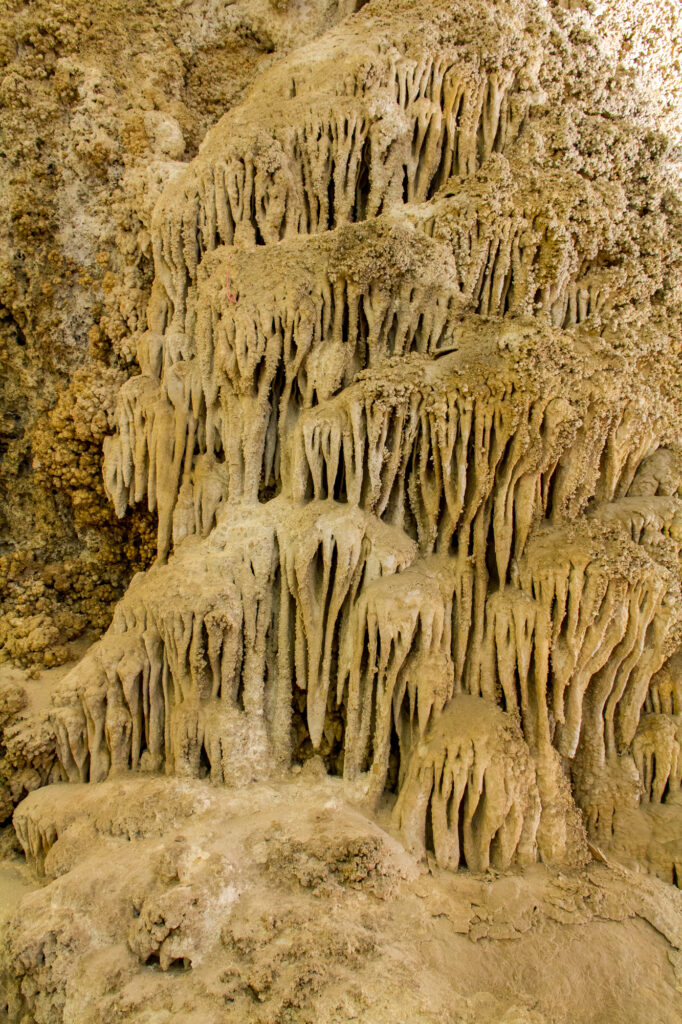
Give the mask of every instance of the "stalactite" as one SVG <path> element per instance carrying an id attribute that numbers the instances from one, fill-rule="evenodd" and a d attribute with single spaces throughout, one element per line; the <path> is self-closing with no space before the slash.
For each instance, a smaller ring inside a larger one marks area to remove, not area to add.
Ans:
<path id="1" fill-rule="evenodd" d="M 294 97 L 283 98 L 280 75 L 264 76 L 262 91 L 272 91 L 271 104 L 261 97 L 252 109 L 248 101 L 223 118 L 209 134 L 200 155 L 183 178 L 169 188 L 155 214 L 153 235 L 156 275 L 166 289 L 174 315 L 183 318 L 188 292 L 196 278 L 201 253 L 210 252 L 217 244 L 269 245 L 297 234 L 314 234 L 346 222 L 375 216 L 387 207 L 426 199 L 452 175 L 471 176 L 493 152 L 502 152 L 514 142 L 529 108 L 542 94 L 533 86 L 527 56 L 523 84 L 516 70 L 521 67 L 521 54 L 516 55 L 515 67 L 489 73 L 456 50 L 435 60 L 427 50 L 422 57 L 406 58 L 384 50 L 374 26 L 358 52 L 357 37 L 345 41 L 350 50 L 344 63 L 351 79 L 340 78 L 337 69 L 322 62 Z M 371 80 L 371 98 L 365 94 Z"/>
<path id="2" fill-rule="evenodd" d="M 417 743 L 410 757 L 403 785 L 394 810 L 394 821 L 401 830 L 407 845 L 414 853 L 424 855 L 426 831 L 431 832 L 436 863 L 441 867 L 455 869 L 463 865 L 474 871 L 507 870 L 513 862 L 526 863 L 535 859 L 535 841 L 540 807 L 532 759 L 514 719 L 487 701 L 465 696 L 455 698 L 422 741 Z"/>
<path id="3" fill-rule="evenodd" d="M 146 498 L 149 510 L 158 512 L 158 557 L 163 560 L 170 550 L 174 509 L 181 489 L 190 480 L 196 448 L 202 444 L 203 408 L 197 361 L 193 358 L 187 360 L 179 359 L 164 370 L 161 381 L 143 374 L 130 379 L 121 390 L 116 408 L 117 434 L 104 440 L 104 476 L 105 488 L 120 516 L 128 506 Z"/>
<path id="4" fill-rule="evenodd" d="M 673 715 L 682 714 L 682 652 L 675 652 L 652 677 L 646 701 L 645 710 L 650 713 Z"/>
<path id="5" fill-rule="evenodd" d="M 666 654 L 662 641 L 671 619 L 666 597 L 673 583 L 670 573 L 655 563 L 623 533 L 595 533 L 594 528 L 582 527 L 560 537 L 553 529 L 537 535 L 520 566 L 520 586 L 543 607 L 546 652 L 542 669 L 536 656 L 536 668 L 547 674 L 548 704 L 554 724 L 551 739 L 563 756 L 574 756 L 582 732 L 602 757 L 630 746 L 651 677 L 657 670 Z"/>
<path id="6" fill-rule="evenodd" d="M 680 720 L 664 714 L 648 714 L 642 716 L 632 745 L 634 759 L 640 776 L 642 791 L 645 799 L 653 803 L 661 803 L 666 797 L 673 798 L 679 793 L 682 782 L 682 770 L 681 749 L 682 733 Z"/>
<path id="7" fill-rule="evenodd" d="M 356 509 L 352 514 L 331 502 L 309 504 L 302 512 L 278 500 L 261 507 L 260 515 L 247 507 L 227 506 L 207 542 L 188 544 L 171 562 L 137 578 L 118 608 L 110 631 L 66 681 L 63 704 L 55 710 L 59 756 L 69 779 L 98 781 L 125 767 L 160 767 L 196 777 L 200 772 L 202 747 L 206 751 L 212 779 L 233 782 L 263 776 L 288 764 L 291 754 L 289 734 L 293 686 L 307 693 L 307 724 L 313 746 L 319 745 L 342 640 L 360 591 L 385 574 L 393 574 L 413 561 L 416 546 L 405 535 Z"/>
<path id="8" fill-rule="evenodd" d="M 352 782 L 365 767 L 370 769 L 371 794 L 376 800 L 384 789 L 388 768 L 391 733 L 395 729 L 399 740 L 402 760 L 416 737 L 422 737 L 432 718 L 437 718 L 459 683 L 454 671 L 467 645 L 461 634 L 468 610 L 461 593 L 471 594 L 471 581 L 457 582 L 452 568 L 444 559 L 416 563 L 404 572 L 377 580 L 363 591 L 353 608 L 340 657 L 337 701 L 346 705 L 344 776 Z M 454 624 L 459 635 L 452 637 Z"/>
<path id="9" fill-rule="evenodd" d="M 682 463 L 675 431 L 680 415 L 676 364 L 656 372 L 632 343 L 636 300 L 660 285 L 614 257 L 614 240 L 633 215 L 621 185 L 552 158 L 539 114 L 541 49 L 535 29 L 519 29 L 512 48 L 501 30 L 484 62 L 472 43 L 461 43 L 406 4 L 404 32 L 394 39 L 387 18 L 360 15 L 331 33 L 328 50 L 291 56 L 259 77 L 259 87 L 211 129 L 197 156 L 164 192 L 151 222 L 155 273 L 146 331 L 137 339 L 140 374 L 122 386 L 105 448 L 104 485 L 118 515 L 142 500 L 158 515 L 158 565 L 132 581 L 109 630 L 65 681 L 53 709 L 59 763 L 67 779 L 96 781 L 127 770 L 171 772 L 233 785 L 270 777 L 315 752 L 344 777 L 348 793 L 372 802 L 395 800 L 395 822 L 419 854 L 431 842 L 439 865 L 484 870 L 534 858 L 566 860 L 580 845 L 572 787 L 590 829 L 610 834 L 619 808 L 665 803 L 680 784 L 676 717 L 682 708 L 680 562 L 682 550 Z"/>
<path id="10" fill-rule="evenodd" d="M 430 203 L 406 205 L 403 216 L 419 231 L 447 245 L 454 255 L 458 288 L 472 310 L 483 316 L 532 315 L 546 318 L 556 328 L 572 328 L 589 320 L 598 327 L 612 310 L 627 276 L 621 268 L 608 270 L 593 266 L 591 258 L 598 240 L 608 240 L 613 221 L 613 205 L 606 204 L 604 194 L 571 172 L 554 170 L 540 183 L 529 175 L 525 162 L 494 153 L 477 173 L 463 181 L 457 178 L 445 183 Z M 585 218 L 585 209 L 589 208 L 592 216 Z"/>

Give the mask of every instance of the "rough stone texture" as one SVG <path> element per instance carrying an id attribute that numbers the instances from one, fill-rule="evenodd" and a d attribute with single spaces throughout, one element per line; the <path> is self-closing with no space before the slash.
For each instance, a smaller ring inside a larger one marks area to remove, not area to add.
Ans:
<path id="1" fill-rule="evenodd" d="M 168 1024 L 172 1021 L 241 1024 L 338 1024 L 358 1020 L 373 1024 L 450 1024 L 524 1024 L 676 1020 L 679 1006 L 682 894 L 654 877 L 593 862 L 586 870 L 557 872 L 537 864 L 523 873 L 478 875 L 422 869 L 382 826 L 345 803 L 339 782 L 304 770 L 296 781 L 239 790 L 212 787 L 200 780 L 127 778 L 99 784 L 49 787 L 32 794 L 15 813 L 15 829 L 43 885 L 26 895 L 6 930 L 6 1004 L 10 1020 L 90 1024 L 104 1020 Z"/>
<path id="2" fill-rule="evenodd" d="M 6 651 L 19 661 L 61 662 L 86 626 L 102 634 L 115 596 L 137 567 L 106 631 L 49 690 L 48 709 L 12 680 L 0 693 L 0 810 L 13 824 L 30 867 L 52 880 L 22 901 L 6 927 L 7 1012 L 13 1021 L 676 1021 L 682 1016 L 682 219 L 679 204 L 679 16 L 669 4 L 373 1 L 337 7 L 267 7 L 254 1 L 209 11 L 191 3 L 116 23 L 132 51 L 149 19 L 142 68 L 167 78 L 149 100 L 137 77 L 97 67 L 131 106 L 106 129 L 102 79 L 64 132 L 63 185 L 46 189 L 62 219 L 44 229 L 66 252 L 90 253 L 89 301 L 71 290 L 59 324 L 76 341 L 75 322 L 99 313 L 66 391 L 8 447 L 7 473 L 30 443 L 32 467 L 7 506 L 17 522 L 3 631 Z M 229 108 L 196 148 L 212 112 L 204 93 L 227 96 L 220 73 L 200 86 L 187 68 L 210 45 L 212 62 L 231 68 Z M 26 271 L 13 272 L 10 321 L 28 351 Z M 92 211 L 129 218 L 95 251 Z M 561 987 L 536 973 L 549 948 L 573 978 Z M 495 999 L 469 944 L 489 940 Z M 646 987 L 625 967 L 641 954 Z M 496 944 L 527 935 L 507 958 Z"/>
<path id="3" fill-rule="evenodd" d="M 0 26 L 0 651 L 24 665 L 55 665 L 69 659 L 69 642 L 89 629 L 106 629 L 113 605 L 135 570 L 149 564 L 154 554 L 154 518 L 139 508 L 119 522 L 104 495 L 101 474 L 102 441 L 112 428 L 116 391 L 136 367 L 136 338 L 146 328 L 146 310 L 152 279 L 151 212 L 161 190 L 195 154 L 207 128 L 239 99 L 255 74 L 290 48 L 316 35 L 348 9 L 347 0 L 291 5 L 259 0 L 218 3 L 207 0 L 109 0 L 101 4 L 70 0 L 6 1 Z"/>

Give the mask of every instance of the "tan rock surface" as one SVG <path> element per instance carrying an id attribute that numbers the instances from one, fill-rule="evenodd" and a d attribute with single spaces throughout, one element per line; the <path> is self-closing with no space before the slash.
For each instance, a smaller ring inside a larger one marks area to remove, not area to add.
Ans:
<path id="1" fill-rule="evenodd" d="M 7 1016 L 18 1024 L 87 1024 L 91 1021 L 429 1022 L 674 1024 L 682 1018 L 682 356 L 682 240 L 677 116 L 680 18 L 668 3 L 388 0 L 322 7 L 243 0 L 219 9 L 195 3 L 111 12 L 127 61 L 88 58 L 102 16 L 63 22 L 14 10 L 1 97 L 23 118 L 21 67 L 40 77 L 26 46 L 51 54 L 41 97 L 77 105 L 63 134 L 59 184 L 41 187 L 60 216 L 39 229 L 87 275 L 51 299 L 50 330 L 74 339 L 59 400 L 30 405 L 1 469 L 21 481 L 6 508 L 14 520 L 1 639 L 14 660 L 57 665 L 75 652 L 67 645 L 89 626 L 100 636 L 69 670 L 30 686 L 10 674 L 0 690 L 0 812 L 14 821 L 5 841 L 9 902 L 1 953 Z M 6 361 L 8 378 L 37 364 L 53 388 L 59 372 L 40 359 L 48 315 L 26 286 L 43 250 L 35 241 L 9 273 L 5 317 L 27 357 Z M 43 209 L 32 192 L 31 218 L 8 205 L 10 249 Z M 652 31 L 654 8 L 671 32 Z M 19 472 L 30 445 L 33 475 Z"/>
<path id="2" fill-rule="evenodd" d="M 341 782 L 303 771 L 296 781 L 229 791 L 195 780 L 129 778 L 90 786 L 53 786 L 31 795 L 16 813 L 15 828 L 43 884 L 23 901 L 6 933 L 10 1018 L 44 1021 L 264 1022 L 448 1022 L 540 1024 L 546 1022 L 672 1021 L 676 1015 L 682 895 L 656 878 L 595 864 L 584 870 L 559 872 L 539 866 L 505 875 L 443 872 L 418 865 L 387 830 L 344 802 Z"/>
<path id="3" fill-rule="evenodd" d="M 317 35 L 349 9 L 348 0 L 300 4 L 250 0 L 219 4 L 206 0 L 107 0 L 103 4 L 78 0 L 4 0 L 0 22 L 0 653 L 26 665 L 51 666 L 69 660 L 68 642 L 90 629 L 106 629 L 114 605 L 134 572 L 154 559 L 154 518 L 138 508 L 119 524 L 103 493 L 101 470 L 102 440 L 111 430 L 116 391 L 136 367 L 136 338 L 146 327 L 145 311 L 153 278 L 150 214 L 161 191 L 195 154 L 207 128 L 239 99 L 255 74 L 283 53 Z"/>

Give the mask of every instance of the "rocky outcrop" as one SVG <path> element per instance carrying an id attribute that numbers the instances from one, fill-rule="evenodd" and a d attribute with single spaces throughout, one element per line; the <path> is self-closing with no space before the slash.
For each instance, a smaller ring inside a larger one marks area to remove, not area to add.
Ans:
<path id="1" fill-rule="evenodd" d="M 107 792 L 140 785 L 199 795 L 204 779 L 227 787 L 214 802 L 286 790 L 294 772 L 378 816 L 431 871 L 567 871 L 583 886 L 591 856 L 615 879 L 641 868 L 680 883 L 682 568 L 682 363 L 680 359 L 682 230 L 671 156 L 617 58 L 613 37 L 596 41 L 600 15 L 527 0 L 467 5 L 370 0 L 318 39 L 261 72 L 248 92 L 208 133 L 194 158 L 168 181 L 149 221 L 154 266 L 144 329 L 132 334 L 140 373 L 120 382 L 104 447 L 103 485 L 119 520 L 156 522 L 155 564 L 133 578 L 106 632 L 56 688 L 47 725 L 54 733 L 55 776 Z M 170 895 L 145 876 L 126 943 L 141 964 L 192 972 L 200 962 L 210 880 Z M 15 812 L 16 831 L 37 868 L 55 873 L 70 848 L 40 792 Z M 311 865 L 293 837 L 284 850 L 256 862 L 328 887 L 333 869 Z M 76 845 L 80 829 L 100 828 L 81 813 L 62 827 Z M 30 939 L 16 926 L 12 956 L 17 975 Z M 47 982 L 32 960 L 24 972 L 28 991 Z M 205 873 L 227 882 L 216 845 Z M 173 133 L 157 117 L 148 131 L 172 144 Z M 32 994 L 12 1012 L 41 1008 Z M 73 1012 L 65 989 L 58 1012 Z"/>
<path id="2" fill-rule="evenodd" d="M 106 6 L 78 0 L 6 0 L 0 34 L 0 657 L 37 671 L 72 660 L 79 636 L 108 628 L 114 606 L 136 570 L 148 567 L 155 554 L 156 516 L 139 506 L 119 521 L 102 487 L 102 442 L 113 428 L 117 390 L 139 368 L 136 361 L 137 339 L 147 328 L 146 309 L 154 276 L 150 229 L 153 208 L 164 186 L 188 164 L 211 123 L 240 100 L 255 75 L 285 53 L 311 39 L 351 11 L 352 2 L 311 2 L 304 5 L 254 0 L 217 4 L 204 0 L 179 8 L 174 0 L 114 1 Z"/>
<path id="3" fill-rule="evenodd" d="M 605 142 L 613 116 L 621 133 L 599 179 L 591 170 L 588 137 L 575 136 L 570 162 L 548 141 L 556 127 L 548 68 L 559 25 L 531 3 L 514 8 L 514 32 L 497 30 L 485 5 L 475 17 L 486 51 L 460 38 L 446 9 L 369 8 L 260 78 L 247 99 L 210 131 L 197 158 L 165 192 L 153 216 L 155 280 L 138 358 L 143 373 L 124 384 L 117 401 L 116 433 L 105 441 L 104 483 L 119 515 L 142 503 L 158 516 L 157 566 L 132 583 L 106 636 L 66 682 L 54 713 L 59 759 L 67 779 L 99 781 L 123 769 L 154 768 L 229 782 L 268 777 L 314 751 L 372 802 L 394 791 L 409 844 L 421 850 L 429 834 L 439 863 L 475 867 L 535 856 L 550 860 L 582 855 L 573 794 L 591 822 L 605 821 L 614 791 L 593 781 L 631 762 L 644 795 L 660 799 L 677 764 L 671 701 L 656 682 L 680 638 L 679 362 L 662 331 L 636 307 L 661 273 L 668 289 L 677 238 L 668 206 L 658 205 L 659 266 L 614 258 L 636 211 L 635 162 L 624 168 L 614 154 L 625 139 L 652 168 L 661 158 L 612 98 L 602 100 L 593 129 Z M 522 784 L 505 760 L 506 729 L 516 729 L 528 782 Z M 461 843 L 459 814 L 487 822 Z M 470 768 L 482 781 L 459 792 Z M 639 720 L 649 701 L 659 717 Z"/>
<path id="4" fill-rule="evenodd" d="M 237 790 L 194 779 L 129 777 L 92 785 L 53 786 L 33 793 L 15 813 L 15 828 L 39 880 L 5 927 L 0 967 L 0 1007 L 11 1020 L 34 1020 L 46 1024 L 173 1017 L 187 1020 L 218 1019 L 229 1024 L 303 1021 L 336 1024 L 402 1017 L 430 1023 L 460 1019 L 482 1024 L 511 1020 L 524 1024 L 547 1024 L 565 1017 L 560 985 L 571 989 L 571 1019 L 584 1024 L 594 1017 L 594 1005 L 607 1006 L 612 1019 L 664 1020 L 679 1007 L 674 967 L 682 947 L 681 894 L 655 877 L 593 863 L 580 873 L 537 866 L 509 874 L 424 871 L 387 830 L 343 800 L 341 781 L 315 772 L 310 761 L 297 778 Z M 485 773 L 486 785 L 496 775 L 499 753 L 493 746 Z M 538 951 L 549 944 L 557 956 L 537 971 Z M 479 756 L 486 745 L 477 716 L 473 720 Z M 488 704 L 488 716 L 504 721 L 505 713 Z"/>

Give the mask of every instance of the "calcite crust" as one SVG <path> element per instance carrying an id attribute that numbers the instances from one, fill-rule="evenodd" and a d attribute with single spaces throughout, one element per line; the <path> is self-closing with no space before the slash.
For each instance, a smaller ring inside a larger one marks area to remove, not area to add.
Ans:
<path id="1" fill-rule="evenodd" d="M 590 16 L 574 3 L 369 0 L 323 35 L 258 75 L 246 96 L 210 129 L 197 154 L 164 188 L 149 225 L 155 267 L 145 329 L 134 336 L 139 373 L 121 383 L 103 450 L 103 487 L 119 519 L 143 508 L 156 520 L 156 563 L 133 578 L 106 631 L 56 687 L 41 723 L 46 744 L 18 765 L 45 783 L 92 784 L 139 799 L 139 784 L 200 797 L 202 780 L 240 793 L 332 793 L 350 845 L 368 828 L 357 885 L 382 900 L 426 865 L 431 874 L 560 872 L 648 872 L 678 886 L 682 877 L 682 375 L 682 224 L 671 155 L 622 78 L 624 66 L 589 34 Z M 217 946 L 216 906 L 227 919 L 241 897 L 212 835 L 205 867 L 181 858 L 167 869 L 180 887 L 167 891 L 145 876 L 126 942 L 137 965 L 192 971 Z M 60 787 L 54 824 L 42 790 L 18 807 L 14 827 L 35 868 L 53 875 L 86 871 L 76 852 L 81 836 L 107 831 L 91 808 L 70 818 L 68 787 Z M 30 936 L 19 920 L 10 939 L 16 1020 L 68 1020 L 69 983 L 53 1017 L 39 990 L 47 976 L 27 961 Z M 290 820 L 274 861 L 254 839 L 254 864 L 306 887 L 319 882 Z M 181 135 L 150 110 L 146 129 L 167 155 L 180 154 Z M 348 941 L 374 950 L 373 930 L 354 916 Z M 325 895 L 342 884 L 315 853 Z M 313 1020 L 278 1007 L 253 1021 Z M 275 982 L 259 978 L 250 987 L 266 1003 Z M 239 930 L 224 924 L 221 942 L 239 948 Z M 8 695 L 8 717 L 24 714 L 21 696 Z M 18 752 L 29 724 L 2 742 Z M 225 815 L 230 796 L 206 796 Z M 594 899 L 618 902 L 607 882 Z"/>

